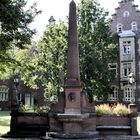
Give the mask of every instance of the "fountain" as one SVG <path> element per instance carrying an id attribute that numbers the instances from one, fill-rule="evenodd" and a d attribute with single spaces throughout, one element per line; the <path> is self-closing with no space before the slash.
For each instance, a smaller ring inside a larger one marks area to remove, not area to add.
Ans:
<path id="1" fill-rule="evenodd" d="M 91 104 L 89 103 L 87 98 L 86 93 L 82 92 L 81 90 L 80 81 L 79 60 L 78 35 L 77 37 L 77 35 L 76 6 L 75 2 L 72 0 L 70 4 L 69 15 L 69 21 L 68 40 L 68 44 L 67 65 L 67 72 L 66 79 L 64 87 L 64 92 L 58 95 L 58 103 L 51 106 L 51 113 L 49 113 L 50 132 L 47 132 L 46 137 L 43 139 L 55 139 L 53 138 L 62 139 L 85 139 L 94 138 L 98 136 L 98 132 L 96 130 L 96 122 L 95 107 L 93 103 Z"/>

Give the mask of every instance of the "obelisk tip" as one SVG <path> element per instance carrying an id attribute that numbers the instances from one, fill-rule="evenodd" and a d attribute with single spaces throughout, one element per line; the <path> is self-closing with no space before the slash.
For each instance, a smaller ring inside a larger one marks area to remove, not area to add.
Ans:
<path id="1" fill-rule="evenodd" d="M 70 4 L 71 3 L 75 3 L 74 0 L 71 0 Z"/>

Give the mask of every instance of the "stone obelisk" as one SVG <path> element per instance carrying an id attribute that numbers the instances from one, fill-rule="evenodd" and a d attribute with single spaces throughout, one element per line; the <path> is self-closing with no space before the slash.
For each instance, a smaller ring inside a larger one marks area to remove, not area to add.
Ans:
<path id="1" fill-rule="evenodd" d="M 58 96 L 58 103 L 53 106 L 52 105 L 51 111 L 53 111 L 49 113 L 49 120 L 50 132 L 47 133 L 47 136 L 55 138 L 70 139 L 83 139 L 96 137 L 99 134 L 96 130 L 96 116 L 94 110 L 94 106 L 91 104 L 89 104 L 88 100 L 85 93 L 81 92 L 80 81 L 79 59 L 79 57 L 78 38 L 77 31 L 77 26 L 76 5 L 74 1 L 72 0 L 69 7 L 69 20 L 68 41 L 67 63 L 66 79 L 64 87 L 64 92 L 60 93 Z"/>
<path id="2" fill-rule="evenodd" d="M 78 86 L 80 85 L 80 81 L 79 64 L 79 55 L 78 42 L 77 27 L 77 23 L 76 18 L 77 20 L 76 13 L 76 5 L 74 1 L 73 0 L 70 4 L 69 10 L 70 8 L 69 15 L 69 21 L 68 38 L 68 46 L 67 63 L 67 73 L 66 86 Z"/>
<path id="3" fill-rule="evenodd" d="M 65 109 L 65 113 L 79 113 L 81 112 L 80 105 L 80 91 L 81 93 L 80 84 L 80 80 L 79 63 L 79 52 L 78 43 L 77 26 L 76 8 L 76 5 L 74 1 L 72 0 L 70 4 L 69 11 L 69 21 L 68 38 L 68 45 L 67 62 L 67 72 L 65 86 L 65 94 L 66 98 L 65 105 L 66 103 Z"/>

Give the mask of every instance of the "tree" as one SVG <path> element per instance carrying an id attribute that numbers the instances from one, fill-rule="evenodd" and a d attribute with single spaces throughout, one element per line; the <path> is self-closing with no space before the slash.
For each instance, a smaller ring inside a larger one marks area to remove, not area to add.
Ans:
<path id="1" fill-rule="evenodd" d="M 64 68 L 65 64 L 65 59 L 67 47 L 67 27 L 65 23 L 61 21 L 59 23 L 55 24 L 51 24 L 47 26 L 43 36 L 40 42 L 40 51 L 41 53 L 39 61 L 39 67 L 43 70 L 43 74 L 41 77 L 42 82 L 43 80 L 43 84 L 46 88 L 46 95 L 51 95 L 59 93 L 61 87 L 62 89 L 62 84 L 64 80 L 64 76 L 65 70 Z"/>
<path id="2" fill-rule="evenodd" d="M 64 69 L 66 52 L 67 48 L 67 27 L 65 23 L 60 21 L 60 23 L 47 25 L 43 35 L 39 42 L 34 44 L 31 46 L 25 52 L 21 51 L 17 54 L 16 58 L 21 62 L 21 67 L 19 67 L 21 74 L 22 72 L 22 77 L 26 83 L 27 84 L 32 87 L 35 88 L 40 87 L 38 86 L 43 86 L 45 90 L 47 99 L 53 95 L 56 95 L 60 90 L 62 87 L 62 83 L 64 79 L 65 70 Z"/>
<path id="3" fill-rule="evenodd" d="M 36 4 L 34 4 L 27 10 L 25 10 L 26 3 L 25 0 L 1 0 L 0 3 L 0 74 L 2 74 L 6 72 L 7 71 L 6 68 L 8 68 L 8 69 L 14 65 L 12 64 L 17 64 L 19 63 L 15 61 L 12 54 L 13 46 L 19 48 L 23 48 L 28 44 L 31 42 L 32 35 L 35 34 L 35 30 L 33 30 L 29 28 L 29 24 L 33 21 L 36 16 L 36 15 L 40 13 L 41 12 L 36 9 Z"/>
<path id="4" fill-rule="evenodd" d="M 91 103 L 93 99 L 93 95 L 95 95 L 99 98 L 103 96 L 106 97 L 110 90 L 110 82 L 112 77 L 109 70 L 108 69 L 108 64 L 110 60 L 114 57 L 116 58 L 116 55 L 113 56 L 114 53 L 112 53 L 116 47 L 117 46 L 111 45 L 110 45 L 112 41 L 111 34 L 109 27 L 109 21 L 105 19 L 107 19 L 107 14 L 100 6 L 97 2 L 96 0 L 90 0 L 84 1 L 86 0 L 81 0 L 81 1 L 78 8 L 78 13 L 79 39 L 80 57 L 81 75 L 81 79 L 83 86 L 83 87 L 87 92 L 89 96 L 90 101 Z M 117 54 L 116 52 L 115 50 L 115 54 Z"/>
<path id="5" fill-rule="evenodd" d="M 78 8 L 78 27 L 79 39 L 80 57 L 80 61 L 81 81 L 83 89 L 87 91 L 90 100 L 92 103 L 93 95 L 95 95 L 99 98 L 103 96 L 104 98 L 110 91 L 110 82 L 112 79 L 112 73 L 108 69 L 108 63 L 111 61 L 116 59 L 117 55 L 116 45 L 114 43 L 109 27 L 109 21 L 105 19 L 107 19 L 107 15 L 95 0 L 88 0 L 86 1 L 82 0 Z M 24 80 L 30 85 L 40 83 L 46 90 L 46 94 L 49 98 L 52 95 L 57 94 L 60 90 L 62 86 L 61 82 L 65 74 L 65 60 L 67 48 L 67 27 L 65 22 L 58 22 L 60 23 L 47 25 L 43 36 L 40 40 L 39 44 L 37 48 L 37 52 L 34 57 L 28 57 L 25 59 L 20 60 L 23 61 L 22 70 Z M 24 68 L 25 61 L 29 69 Z"/>
<path id="6" fill-rule="evenodd" d="M 35 33 L 35 30 L 31 30 L 28 26 L 33 20 L 38 13 L 40 13 L 41 12 L 36 9 L 36 4 L 32 5 L 31 8 L 25 11 L 25 8 L 26 4 L 25 0 L 1 0 L 0 3 L 0 21 L 1 25 L 0 40 L 0 46 L 1 50 L 2 48 L 4 49 L 8 47 L 10 47 L 11 43 L 14 43 L 16 47 L 17 46 L 21 48 L 25 45 L 24 44 L 30 43 L 32 35 Z"/>

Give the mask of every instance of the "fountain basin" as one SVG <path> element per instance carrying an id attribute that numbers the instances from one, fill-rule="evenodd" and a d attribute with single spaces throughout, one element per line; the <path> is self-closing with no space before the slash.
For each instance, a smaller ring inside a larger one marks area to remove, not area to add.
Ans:
<path id="1" fill-rule="evenodd" d="M 46 133 L 46 136 L 51 139 L 51 138 L 54 139 L 60 140 L 60 139 L 64 140 L 68 139 L 69 140 L 73 140 L 71 139 L 76 140 L 76 139 L 81 140 L 82 139 L 87 140 L 91 139 L 94 140 L 98 138 L 98 140 L 99 140 L 98 134 L 97 130 L 96 132 L 88 132 L 74 133 L 68 133 L 58 132 L 54 132 Z"/>

